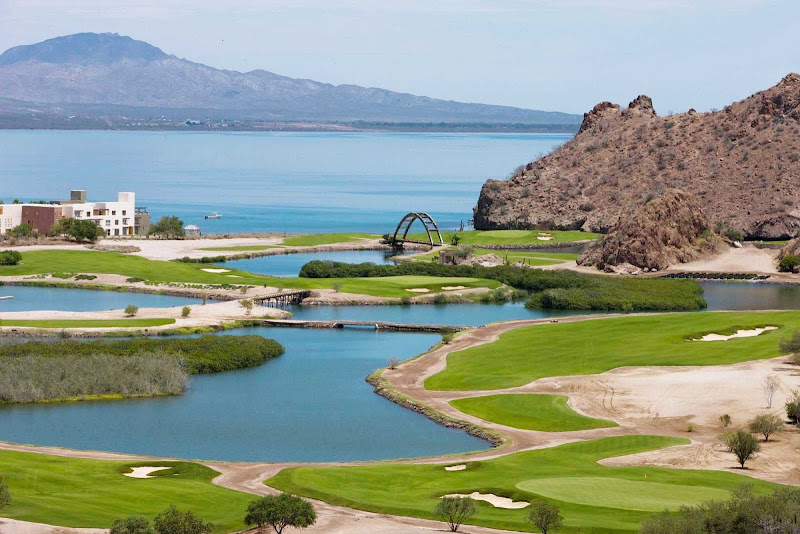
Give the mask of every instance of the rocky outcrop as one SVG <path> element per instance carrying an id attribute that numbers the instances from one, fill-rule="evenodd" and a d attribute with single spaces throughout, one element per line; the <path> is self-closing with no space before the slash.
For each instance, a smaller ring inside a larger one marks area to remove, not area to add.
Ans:
<path id="1" fill-rule="evenodd" d="M 796 238 L 791 240 L 782 247 L 778 255 L 779 260 L 788 255 L 800 256 L 800 238 Z"/>
<path id="2" fill-rule="evenodd" d="M 754 239 L 785 239 L 793 237 L 800 227 L 800 114 L 800 75 L 790 73 L 776 86 L 715 112 L 699 113 L 692 109 L 687 113 L 658 117 L 649 96 L 640 95 L 624 109 L 609 102 L 602 102 L 587 113 L 575 138 L 546 156 L 529 164 L 508 181 L 488 180 L 483 186 L 474 214 L 475 227 L 479 229 L 579 229 L 604 232 L 616 224 L 620 214 L 630 211 L 656 191 L 678 187 L 697 198 L 712 224 L 723 223 Z"/>
<path id="3" fill-rule="evenodd" d="M 696 199 L 680 189 L 669 189 L 659 196 L 645 202 L 631 213 L 620 216 L 617 223 L 604 238 L 588 247 L 577 260 L 580 265 L 595 265 L 610 272 L 619 272 L 625 274 L 636 274 L 637 269 L 662 270 L 672 264 L 688 262 L 714 252 L 722 242 L 713 232 L 711 222 L 703 213 Z"/>

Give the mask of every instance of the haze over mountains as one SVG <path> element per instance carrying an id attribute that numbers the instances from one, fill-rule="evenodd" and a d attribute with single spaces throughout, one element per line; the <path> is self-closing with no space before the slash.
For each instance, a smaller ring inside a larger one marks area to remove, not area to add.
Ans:
<path id="1" fill-rule="evenodd" d="M 463 103 L 352 85 L 332 85 L 304 79 L 294 79 L 263 70 L 256 70 L 245 73 L 218 69 L 169 55 L 151 44 L 115 34 L 80 33 L 9 49 L 0 56 L 0 115 L 35 113 L 50 114 L 81 114 L 86 117 L 114 116 L 192 118 L 204 119 L 289 122 L 297 121 L 342 122 L 358 121 L 432 123 L 469 123 L 553 125 L 576 129 L 582 119 L 579 115 L 479 104 Z"/>

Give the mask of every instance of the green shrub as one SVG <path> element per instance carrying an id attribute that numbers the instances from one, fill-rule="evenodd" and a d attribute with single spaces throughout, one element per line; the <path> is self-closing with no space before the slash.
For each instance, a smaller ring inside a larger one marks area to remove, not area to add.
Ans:
<path id="1" fill-rule="evenodd" d="M 10 250 L 0 251 L 0 266 L 11 266 L 16 265 L 20 263 L 22 259 L 22 255 L 18 251 Z"/>
<path id="2" fill-rule="evenodd" d="M 302 529 L 315 524 L 317 518 L 312 503 L 300 497 L 286 493 L 282 493 L 278 495 L 269 495 L 258 498 L 249 503 L 244 521 L 246 525 L 265 529 L 268 525 L 278 534 L 282 533 L 285 528 Z"/>
<path id="3" fill-rule="evenodd" d="M 0 508 L 2 508 L 10 505 L 12 501 L 12 497 L 8 483 L 6 482 L 4 478 L 0 477 Z"/>
<path id="4" fill-rule="evenodd" d="M 206 523 L 191 511 L 187 510 L 179 510 L 175 505 L 171 505 L 169 508 L 155 517 L 154 522 L 155 531 L 159 534 L 206 534 L 210 533 L 213 527 L 210 523 Z"/>
<path id="5" fill-rule="evenodd" d="M 424 262 L 412 262 L 399 265 L 377 265 L 372 263 L 352 264 L 315 260 L 304 265 L 300 272 L 302 278 L 360 278 L 408 275 L 447 277 L 470 277 L 496 280 L 517 290 L 531 295 L 526 305 L 530 308 L 588 310 L 625 310 L 636 311 L 659 310 L 693 310 L 705 308 L 706 304 L 702 296 L 702 288 L 693 280 L 679 279 L 611 277 L 599 275 L 590 275 L 569 271 L 532 269 L 509 266 L 485 267 L 478 265 L 446 265 Z M 446 297 L 441 295 L 440 302 L 444 303 Z"/>
<path id="6" fill-rule="evenodd" d="M 181 311 L 181 317 L 185 318 L 189 316 L 191 312 L 191 308 L 188 306 L 184 306 Z"/>
<path id="7" fill-rule="evenodd" d="M 112 523 L 109 534 L 155 534 L 155 531 L 150 522 L 147 518 L 140 516 L 132 516 L 124 519 L 117 519 Z"/>
<path id="8" fill-rule="evenodd" d="M 143 282 L 147 281 L 143 278 L 135 277 L 129 277 L 131 278 L 127 278 L 126 281 L 128 283 L 134 283 Z"/>
<path id="9" fill-rule="evenodd" d="M 794 272 L 800 265 L 800 259 L 797 255 L 791 254 L 786 254 L 780 259 L 779 264 L 779 272 Z"/>
<path id="10" fill-rule="evenodd" d="M 124 309 L 124 313 L 126 317 L 133 317 L 137 315 L 139 309 L 138 306 L 133 305 L 129 305 Z"/>
<path id="11" fill-rule="evenodd" d="M 75 276 L 75 280 L 93 280 L 97 278 L 97 276 L 93 275 L 79 274 Z"/>
<path id="12" fill-rule="evenodd" d="M 12 237 L 31 237 L 37 232 L 31 224 L 24 223 L 15 227 L 8 231 L 8 234 Z"/>
<path id="13" fill-rule="evenodd" d="M 787 417 L 793 424 L 797 424 L 800 419 L 800 392 L 794 390 L 792 397 L 789 398 L 785 404 Z"/>

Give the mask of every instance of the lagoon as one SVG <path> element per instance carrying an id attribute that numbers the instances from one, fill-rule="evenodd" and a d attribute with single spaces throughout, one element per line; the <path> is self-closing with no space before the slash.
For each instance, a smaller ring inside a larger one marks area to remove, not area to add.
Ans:
<path id="1" fill-rule="evenodd" d="M 123 309 L 130 304 L 142 308 L 163 308 L 199 304 L 199 299 L 175 296 L 133 292 L 40 287 L 24 286 L 0 285 L 0 296 L 11 296 L 15 298 L 0 300 L 0 312 L 11 312 L 45 310 L 60 311 L 74 311 L 81 312 L 115 310 Z"/>
<path id="2" fill-rule="evenodd" d="M 369 250 L 357 250 L 353 251 L 336 251 L 305 253 L 279 254 L 226 262 L 218 265 L 225 267 L 238 269 L 258 274 L 282 277 L 296 277 L 304 264 L 314 260 L 325 261 L 332 261 L 346 263 L 358 263 L 369 262 L 379 264 L 394 264 L 391 258 L 400 254 L 409 254 L 422 252 L 413 250 L 401 251 Z"/>

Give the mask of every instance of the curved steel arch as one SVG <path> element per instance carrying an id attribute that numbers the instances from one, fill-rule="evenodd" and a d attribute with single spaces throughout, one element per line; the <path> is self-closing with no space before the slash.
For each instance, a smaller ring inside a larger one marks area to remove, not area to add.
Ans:
<path id="1" fill-rule="evenodd" d="M 394 233 L 393 240 L 393 245 L 402 247 L 405 242 L 424 244 L 432 246 L 437 246 L 433 239 L 432 232 L 437 236 L 439 241 L 438 245 L 445 245 L 441 233 L 437 224 L 429 214 L 421 212 L 412 212 L 405 215 L 401 220 Z M 423 224 L 428 238 L 428 242 L 412 240 L 407 239 L 408 233 L 414 221 L 418 220 Z M 397 237 L 402 230 L 402 238 Z"/>

